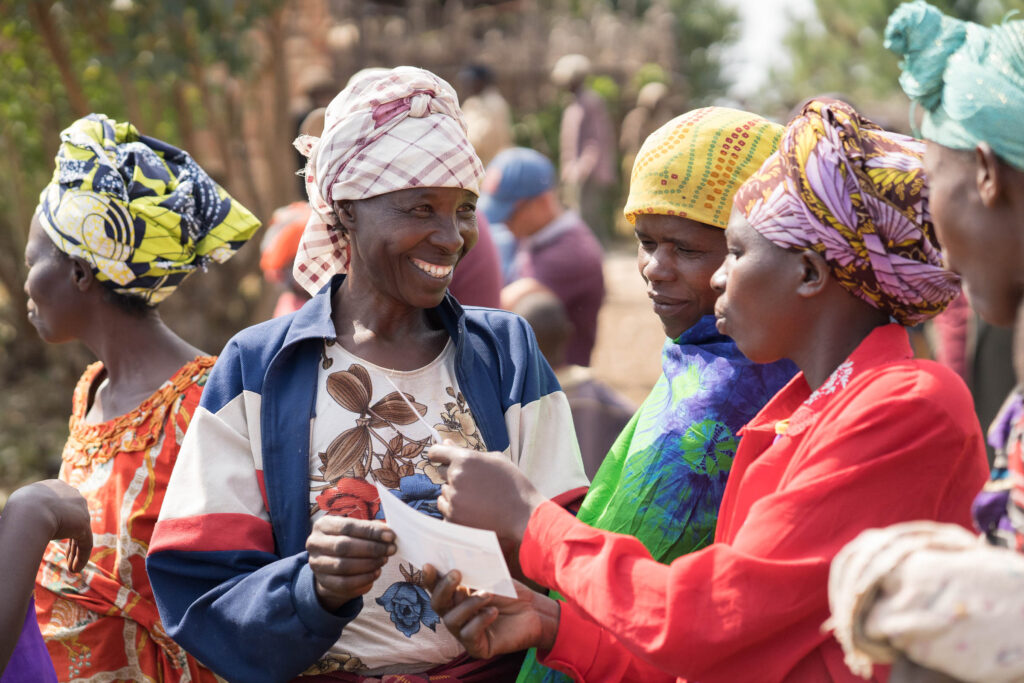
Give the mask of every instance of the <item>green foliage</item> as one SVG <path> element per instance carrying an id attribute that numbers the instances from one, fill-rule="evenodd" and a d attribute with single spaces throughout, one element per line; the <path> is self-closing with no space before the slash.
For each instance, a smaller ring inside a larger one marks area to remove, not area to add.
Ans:
<path id="1" fill-rule="evenodd" d="M 772 80 L 775 85 L 772 91 L 761 93 L 762 106 L 783 103 L 790 107 L 810 95 L 827 93 L 842 94 L 858 104 L 883 101 L 900 96 L 898 57 L 883 46 L 885 28 L 889 15 L 903 0 L 815 0 L 817 19 L 795 23 L 786 39 L 792 62 L 791 70 L 785 72 L 777 70 Z M 1000 20 L 1008 10 L 1024 8 L 1024 0 L 929 0 L 945 12 L 964 19 L 989 23 Z"/>

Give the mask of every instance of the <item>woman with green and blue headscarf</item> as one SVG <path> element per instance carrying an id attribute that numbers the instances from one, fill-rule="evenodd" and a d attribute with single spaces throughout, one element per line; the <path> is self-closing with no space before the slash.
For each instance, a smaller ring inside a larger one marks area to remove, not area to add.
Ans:
<path id="1" fill-rule="evenodd" d="M 213 674 L 168 637 L 162 626 L 145 569 L 145 557 L 181 442 L 215 358 L 192 346 L 163 324 L 156 307 L 193 272 L 229 258 L 257 231 L 261 222 L 217 184 L 185 151 L 139 133 L 133 125 L 93 113 L 63 130 L 53 178 L 41 194 L 26 246 L 28 317 L 43 339 L 51 343 L 81 340 L 100 360 L 87 368 L 74 392 L 69 438 L 63 450 L 60 479 L 77 488 L 88 500 L 95 543 L 89 561 L 81 574 L 70 574 L 64 549 L 55 542 L 48 547 L 37 576 L 35 598 L 38 622 L 60 680 L 215 680 Z"/>

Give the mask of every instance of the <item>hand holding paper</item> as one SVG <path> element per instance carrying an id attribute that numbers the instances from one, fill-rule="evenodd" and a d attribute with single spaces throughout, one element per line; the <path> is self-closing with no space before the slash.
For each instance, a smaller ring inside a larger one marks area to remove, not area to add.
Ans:
<path id="1" fill-rule="evenodd" d="M 460 570 L 463 584 L 474 589 L 483 590 L 514 599 L 516 592 L 497 538 L 494 532 L 444 522 L 417 511 L 403 503 L 388 489 L 376 482 L 384 514 L 389 528 L 395 533 L 398 552 L 405 559 L 419 567 L 430 564 L 443 573 L 456 569 Z"/>

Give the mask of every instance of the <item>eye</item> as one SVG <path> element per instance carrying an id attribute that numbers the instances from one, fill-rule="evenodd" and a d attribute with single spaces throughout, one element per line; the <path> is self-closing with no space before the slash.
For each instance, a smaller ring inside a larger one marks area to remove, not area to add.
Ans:
<path id="1" fill-rule="evenodd" d="M 651 240 L 646 239 L 638 238 L 640 246 L 644 251 L 650 252 L 655 250 L 657 246 L 655 242 Z"/>
<path id="2" fill-rule="evenodd" d="M 433 207 L 429 204 L 423 204 L 413 207 L 409 212 L 417 216 L 429 216 L 433 214 Z"/>
<path id="3" fill-rule="evenodd" d="M 459 207 L 458 210 L 459 213 L 474 213 L 475 215 L 476 210 L 476 206 L 472 204 L 468 203 Z"/>

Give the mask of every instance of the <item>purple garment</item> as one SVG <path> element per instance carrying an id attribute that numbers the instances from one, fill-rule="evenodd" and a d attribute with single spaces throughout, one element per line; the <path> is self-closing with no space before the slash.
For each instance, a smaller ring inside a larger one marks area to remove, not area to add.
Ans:
<path id="1" fill-rule="evenodd" d="M 570 364 L 589 366 L 591 353 L 596 339 L 598 313 L 604 298 L 603 252 L 597 239 L 576 213 L 567 210 L 547 226 L 520 242 L 514 265 L 515 278 L 532 277 L 550 289 L 561 301 L 573 326 L 573 332 L 567 344 L 566 361 Z"/>
<path id="2" fill-rule="evenodd" d="M 10 659 L 0 678 L 0 683 L 57 683 L 57 678 L 53 665 L 41 635 L 35 613 L 34 600 L 30 600 L 29 606 L 20 636 Z"/>
<path id="3" fill-rule="evenodd" d="M 604 383 L 593 377 L 589 369 L 577 366 L 568 366 L 556 370 L 556 375 L 568 401 L 585 471 L 589 479 L 593 479 L 613 444 L 634 414 L 636 407 Z"/>
<path id="4" fill-rule="evenodd" d="M 609 186 L 616 181 L 615 160 L 617 145 L 613 128 L 604 100 L 596 92 L 584 88 L 563 111 L 560 130 L 560 163 L 564 182 L 581 184 L 588 181 L 600 186 Z"/>
<path id="5" fill-rule="evenodd" d="M 494 308 L 499 307 L 503 276 L 500 258 L 487 221 L 482 212 L 477 214 L 479 237 L 475 246 L 465 255 L 456 268 L 449 291 L 461 304 Z"/>

